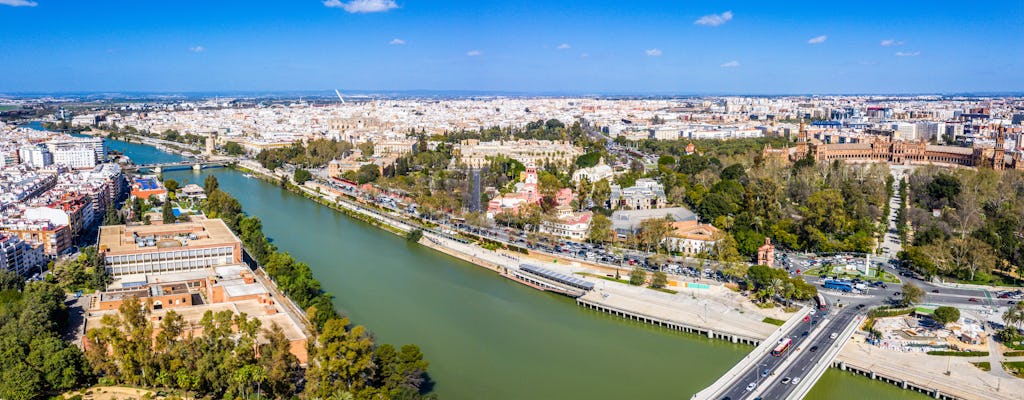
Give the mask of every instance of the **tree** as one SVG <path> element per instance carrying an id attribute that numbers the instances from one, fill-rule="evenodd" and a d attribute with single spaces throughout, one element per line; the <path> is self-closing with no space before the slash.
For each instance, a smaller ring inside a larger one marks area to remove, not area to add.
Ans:
<path id="1" fill-rule="evenodd" d="M 610 208 L 615 208 L 615 205 L 608 205 L 607 203 L 609 202 L 611 191 L 610 185 L 607 179 L 602 179 L 602 180 L 595 182 L 593 186 L 593 191 L 592 198 L 595 203 L 600 206 L 605 207 L 606 205 Z"/>
<path id="2" fill-rule="evenodd" d="M 241 155 L 245 153 L 244 148 L 236 142 L 230 141 L 225 144 L 223 148 L 225 152 L 229 155 L 236 156 Z"/>
<path id="3" fill-rule="evenodd" d="M 306 374 L 308 386 L 307 394 L 313 397 L 326 398 L 342 391 L 355 393 L 365 388 L 369 382 L 368 378 L 372 376 L 374 367 L 372 342 L 366 334 L 364 327 L 358 326 L 348 329 L 349 322 L 347 318 L 327 320 L 316 341 L 317 345 L 314 361 Z"/>
<path id="4" fill-rule="evenodd" d="M 208 175 L 204 181 L 204 191 L 208 196 L 212 193 L 219 188 L 219 183 L 215 175 Z"/>
<path id="5" fill-rule="evenodd" d="M 614 233 L 612 229 L 612 222 L 610 218 L 600 213 L 596 213 L 592 216 L 590 228 L 588 235 L 588 239 L 594 243 L 604 243 L 610 240 Z"/>
<path id="6" fill-rule="evenodd" d="M 903 284 L 901 299 L 902 306 L 908 307 L 919 302 L 924 296 L 924 291 L 917 286 L 911 283 Z"/>
<path id="7" fill-rule="evenodd" d="M 647 278 L 647 274 L 645 270 L 638 266 L 636 266 L 630 273 L 629 285 L 640 286 L 644 284 Z"/>
<path id="8" fill-rule="evenodd" d="M 1024 320 L 1024 302 L 1019 302 L 1012 307 L 1008 309 L 1003 315 L 1003 320 L 1006 324 L 1010 325 L 1019 326 Z"/>
<path id="9" fill-rule="evenodd" d="M 654 272 L 650 287 L 655 288 L 664 288 L 668 283 L 668 278 L 665 272 L 659 271 Z"/>
<path id="10" fill-rule="evenodd" d="M 932 316 L 934 320 L 944 325 L 946 325 L 952 322 L 956 322 L 960 317 L 960 312 L 958 308 L 947 306 L 941 306 L 934 311 Z"/>
<path id="11" fill-rule="evenodd" d="M 174 192 L 178 190 L 180 186 L 179 182 L 173 179 L 168 179 L 163 182 L 163 183 L 165 187 L 168 192 Z"/>
<path id="12" fill-rule="evenodd" d="M 168 201 L 163 203 L 162 210 L 162 219 L 164 224 L 168 224 L 176 222 L 176 218 L 171 205 L 171 201 Z"/>
<path id="13" fill-rule="evenodd" d="M 661 243 L 672 230 L 671 220 L 664 218 L 653 218 L 641 221 L 640 230 L 641 240 L 647 247 L 649 252 L 652 248 L 656 252 L 660 251 Z"/>
<path id="14" fill-rule="evenodd" d="M 124 224 L 123 218 L 113 204 L 108 204 L 105 213 L 102 225 L 119 225 Z"/>
<path id="15" fill-rule="evenodd" d="M 415 229 L 411 230 L 407 233 L 406 238 L 409 242 L 416 243 L 422 238 L 423 234 L 423 233 L 422 229 Z"/>
<path id="16" fill-rule="evenodd" d="M 360 184 L 375 182 L 381 175 L 379 167 L 375 164 L 366 164 L 361 166 L 356 173 L 356 181 Z"/>
<path id="17" fill-rule="evenodd" d="M 553 174 L 544 171 L 539 173 L 538 180 L 538 190 L 541 195 L 548 198 L 554 198 L 557 192 L 562 188 L 562 184 L 558 177 Z"/>
<path id="18" fill-rule="evenodd" d="M 373 142 L 367 141 L 362 143 L 358 144 L 358 148 L 359 148 L 361 152 L 363 157 L 373 157 L 375 149 Z"/>
<path id="19" fill-rule="evenodd" d="M 293 175 L 293 180 L 298 184 L 302 184 L 312 179 L 312 174 L 308 170 L 301 168 L 296 168 Z"/>

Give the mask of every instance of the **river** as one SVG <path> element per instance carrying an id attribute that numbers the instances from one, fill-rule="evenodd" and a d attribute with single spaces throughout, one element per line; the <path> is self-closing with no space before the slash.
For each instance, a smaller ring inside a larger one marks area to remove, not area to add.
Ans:
<path id="1" fill-rule="evenodd" d="M 201 185 L 207 174 L 216 174 L 222 188 L 238 198 L 246 212 L 262 219 L 265 232 L 279 248 L 309 264 L 325 290 L 334 295 L 337 307 L 354 322 L 368 327 L 380 342 L 419 345 L 430 362 L 430 375 L 436 383 L 434 390 L 443 399 L 587 398 L 592 399 L 650 398 L 686 399 L 715 380 L 752 348 L 670 331 L 579 308 L 568 298 L 541 292 L 501 278 L 489 271 L 414 244 L 392 234 L 353 219 L 273 185 L 228 169 L 210 169 L 198 173 L 187 170 L 164 172 L 165 178 Z M 898 399 L 922 399 L 927 397 L 847 373 L 830 370 L 807 398 L 841 400 L 871 398 Z M 138 163 L 175 161 L 181 158 L 140 144 L 110 141 L 109 148 L 123 152 Z"/>

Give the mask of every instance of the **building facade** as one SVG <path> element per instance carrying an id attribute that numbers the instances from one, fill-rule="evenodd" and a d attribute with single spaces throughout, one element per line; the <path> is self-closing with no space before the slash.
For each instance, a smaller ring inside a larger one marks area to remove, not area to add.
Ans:
<path id="1" fill-rule="evenodd" d="M 171 224 L 130 226 L 122 225 L 104 226 L 100 228 L 99 251 L 108 271 L 115 277 L 124 275 L 197 270 L 214 266 L 242 262 L 242 244 L 221 219 L 199 219 L 194 221 Z"/>

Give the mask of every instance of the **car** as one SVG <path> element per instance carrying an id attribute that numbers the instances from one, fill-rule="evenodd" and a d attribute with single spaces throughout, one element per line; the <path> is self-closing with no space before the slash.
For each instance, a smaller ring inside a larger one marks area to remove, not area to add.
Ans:
<path id="1" fill-rule="evenodd" d="M 812 310 L 814 309 L 810 310 L 809 315 L 813 316 L 814 315 L 816 314 L 816 310 Z"/>
<path id="2" fill-rule="evenodd" d="M 769 369 L 765 369 L 761 374 L 762 377 L 767 377 L 771 372 L 771 370 Z"/>
<path id="3" fill-rule="evenodd" d="M 805 331 L 800 335 L 803 337 L 805 337 L 809 335 L 809 331 Z"/>
<path id="4" fill-rule="evenodd" d="M 746 388 L 746 391 L 753 391 L 756 386 L 757 386 L 756 382 L 752 382 L 748 384 Z"/>
<path id="5" fill-rule="evenodd" d="M 801 379 L 800 377 L 794 377 L 791 382 L 794 385 L 799 383 Z"/>
<path id="6" fill-rule="evenodd" d="M 970 302 L 979 302 L 979 299 L 972 297 L 967 300 Z"/>
<path id="7" fill-rule="evenodd" d="M 833 340 L 837 338 L 838 337 L 838 333 L 837 332 L 833 332 L 830 336 L 830 339 L 834 339 Z"/>
<path id="8" fill-rule="evenodd" d="M 786 377 L 781 380 L 781 384 L 789 384 L 792 378 Z"/>
<path id="9" fill-rule="evenodd" d="M 935 289 L 931 290 L 931 293 L 939 293 L 939 290 L 938 289 Z"/>
<path id="10" fill-rule="evenodd" d="M 815 352 L 817 351 L 819 347 L 817 346 L 813 346 L 808 350 L 811 352 Z"/>

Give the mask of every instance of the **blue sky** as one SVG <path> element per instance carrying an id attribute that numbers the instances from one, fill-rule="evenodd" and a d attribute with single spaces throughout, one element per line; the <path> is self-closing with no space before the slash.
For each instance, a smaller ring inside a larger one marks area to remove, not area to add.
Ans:
<path id="1" fill-rule="evenodd" d="M 443 0 L 136 1 L 0 0 L 0 92 L 91 91 L 171 91 L 378 90 L 465 90 L 582 93 L 725 93 L 748 94 L 825 93 L 915 93 L 1024 90 L 1024 0 L 961 3 L 926 1 L 861 1 L 813 2 L 642 0 L 535 1 Z"/>

